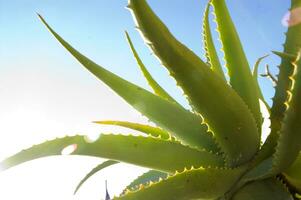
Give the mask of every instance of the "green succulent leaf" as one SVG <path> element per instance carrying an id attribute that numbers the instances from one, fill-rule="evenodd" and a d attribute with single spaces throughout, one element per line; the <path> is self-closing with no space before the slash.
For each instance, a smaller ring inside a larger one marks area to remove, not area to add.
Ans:
<path id="1" fill-rule="evenodd" d="M 204 148 L 209 151 L 217 152 L 218 149 L 214 140 L 211 135 L 207 131 L 207 126 L 200 123 L 202 122 L 200 117 L 192 113 L 180 106 L 165 99 L 151 93 L 146 90 L 127 81 L 112 73 L 98 65 L 80 53 L 60 37 L 46 22 L 41 16 L 39 16 L 42 21 L 49 30 L 62 45 L 88 70 L 107 85 L 126 101 L 142 114 L 143 114 L 159 126 L 170 132 L 174 136 L 186 144 L 203 149 Z"/>
<path id="2" fill-rule="evenodd" d="M 248 183 L 254 181 L 260 181 L 262 180 L 273 176 L 272 171 L 272 157 L 271 157 L 267 159 L 258 164 L 257 166 L 253 167 L 248 166 L 249 168 L 235 185 L 231 189 L 227 194 L 227 196 L 231 197 L 234 193 Z"/>
<path id="3" fill-rule="evenodd" d="M 294 65 L 294 72 L 291 78 L 292 84 L 290 91 L 288 89 L 289 97 L 286 103 L 287 108 L 284 114 L 285 115 L 283 120 L 281 129 L 279 133 L 280 134 L 276 148 L 276 151 L 274 155 L 273 166 L 275 173 L 281 172 L 286 169 L 294 162 L 298 155 L 301 149 L 301 131 L 300 133 L 301 127 L 301 103 L 300 105 L 301 97 L 301 62 L 299 57 Z"/>
<path id="4" fill-rule="evenodd" d="M 257 160 L 259 161 L 263 160 L 273 154 L 279 137 L 279 132 L 281 128 L 281 123 L 284 117 L 284 114 L 287 109 L 285 103 L 289 99 L 288 92 L 292 85 L 292 81 L 290 78 L 293 74 L 294 70 L 294 66 L 293 62 L 296 60 L 296 56 L 300 50 L 301 44 L 301 39 L 300 41 L 301 33 L 301 23 L 289 27 L 286 36 L 286 40 L 284 45 L 284 49 L 283 53 L 275 52 L 274 53 L 281 57 L 281 63 L 279 67 L 279 72 L 278 77 L 277 84 L 275 88 L 275 94 L 273 98 L 273 104 L 271 108 L 271 114 L 270 118 L 271 122 L 271 132 L 265 143 L 263 147 L 263 151 L 257 156 Z M 292 15 L 295 14 L 294 9 L 301 7 L 301 1 L 297 0 L 291 0 L 291 11 Z"/>
<path id="5" fill-rule="evenodd" d="M 206 168 L 200 168 L 196 169 L 192 168 L 192 169 L 181 172 L 171 176 L 164 180 L 142 187 L 137 191 L 129 191 L 123 196 L 118 197 L 113 200 L 138 200 L 136 199 L 151 200 L 157 199 L 164 200 L 175 200 L 200 199 L 214 199 L 224 195 L 238 179 L 241 174 L 243 170 L 241 169 L 228 169 Z"/>
<path id="6" fill-rule="evenodd" d="M 241 189 L 233 196 L 232 200 L 265 200 L 269 199 L 278 200 L 293 200 L 293 198 L 287 189 L 285 185 L 284 185 L 279 181 L 275 179 L 265 179 L 267 180 L 257 181 L 248 184 Z"/>
<path id="7" fill-rule="evenodd" d="M 212 35 L 210 28 L 209 15 L 210 7 L 210 3 L 208 3 L 205 12 L 203 22 L 203 37 L 204 45 L 207 61 L 210 65 L 212 70 L 218 74 L 226 81 L 225 75 L 224 73 L 217 54 L 216 48 L 215 48 L 213 40 Z"/>
<path id="8" fill-rule="evenodd" d="M 256 81 L 257 83 L 258 81 L 257 82 L 258 76 L 258 72 L 260 64 L 261 63 L 263 59 L 267 58 L 269 55 L 264 55 L 266 56 L 263 56 L 257 59 L 258 60 L 254 63 L 256 64 L 254 65 L 252 74 L 254 78 Z"/>
<path id="9" fill-rule="evenodd" d="M 230 83 L 233 88 L 241 97 L 246 103 L 250 109 L 253 114 L 257 124 L 259 131 L 262 123 L 262 117 L 260 112 L 259 99 L 259 95 L 257 85 L 251 73 L 250 67 L 249 65 L 238 35 L 224 0 L 212 0 L 211 2 L 214 8 L 214 12 L 216 16 L 217 25 L 223 47 L 224 55 L 225 53 L 226 66 L 228 69 L 230 79 Z"/>
<path id="10" fill-rule="evenodd" d="M 95 174 L 102 170 L 103 169 L 112 165 L 119 163 L 119 162 L 112 160 L 108 160 L 98 165 L 89 172 L 79 183 L 76 187 L 75 192 L 74 190 L 74 194 L 76 194 L 83 184 L 91 177 Z"/>
<path id="11" fill-rule="evenodd" d="M 282 59 L 287 60 L 285 61 L 289 61 L 289 64 L 293 64 L 290 62 L 296 59 L 296 54 L 282 52 L 276 51 L 272 51 L 272 53 L 278 56 Z M 296 51 L 295 53 L 297 53 Z"/>
<path id="12" fill-rule="evenodd" d="M 166 173 L 154 170 L 151 170 L 143 174 L 136 179 L 128 185 L 124 191 L 123 191 L 122 195 L 123 195 L 129 191 L 134 191 L 140 188 L 141 185 L 145 186 L 150 184 L 153 182 L 157 182 L 161 180 L 162 179 L 166 179 L 168 176 L 168 174 Z"/>
<path id="13" fill-rule="evenodd" d="M 272 165 L 273 161 L 272 157 L 269 157 L 269 158 L 263 161 L 256 166 L 250 170 L 241 178 L 240 183 L 243 185 L 248 182 L 254 181 L 256 180 L 260 180 L 264 179 L 273 175 L 272 172 Z"/>
<path id="14" fill-rule="evenodd" d="M 168 140 L 163 140 L 159 138 L 138 136 L 112 135 L 100 135 L 99 139 L 93 142 L 88 142 L 84 136 L 77 136 L 60 138 L 36 145 L 13 156 L 8 158 L 0 163 L 2 169 L 6 169 L 30 160 L 53 155 L 61 155 L 63 149 L 71 145 L 76 147 L 72 153 L 72 155 L 80 155 L 100 157 L 137 165 L 171 173 L 179 169 L 189 166 L 223 166 L 223 159 L 218 156 L 205 151 L 201 151 L 184 146 L 177 142 Z"/>
<path id="15" fill-rule="evenodd" d="M 160 137 L 163 139 L 168 139 L 171 137 L 169 133 L 166 131 L 160 128 L 142 124 L 129 122 L 125 121 L 96 121 L 94 122 L 98 124 L 109 125 L 114 125 L 123 127 L 128 128 L 139 131 L 146 134 L 156 137 Z"/>
<path id="16" fill-rule="evenodd" d="M 151 9 L 145 0 L 130 0 L 128 7 L 132 12 L 136 20 L 139 29 L 142 33 L 146 41 L 153 51 L 160 59 L 163 65 L 167 68 L 188 97 L 189 101 L 193 108 L 203 116 L 205 121 L 213 132 L 216 139 L 223 152 L 225 152 L 227 162 L 231 167 L 249 161 L 258 150 L 260 139 L 256 124 L 252 115 L 243 101 L 236 93 L 219 75 L 215 73 L 198 57 L 190 50 L 173 37 L 167 28 Z"/>
<path id="17" fill-rule="evenodd" d="M 299 155 L 297 159 L 294 162 L 288 169 L 284 171 L 283 176 L 284 174 L 285 178 L 289 183 L 291 185 L 301 193 L 301 153 L 299 153 Z"/>
<path id="18" fill-rule="evenodd" d="M 176 100 L 167 93 L 155 80 L 151 75 L 143 63 L 138 54 L 136 50 L 128 33 L 126 32 L 125 32 L 127 40 L 129 44 L 133 54 L 137 62 L 139 67 L 147 81 L 150 86 L 157 95 L 162 97 L 172 102 L 178 103 L 176 101 Z"/>
<path id="19" fill-rule="evenodd" d="M 270 111 L 270 107 L 264 98 L 264 97 L 261 90 L 258 80 L 258 71 L 260 64 L 262 61 L 264 59 L 270 55 L 265 55 L 265 56 L 258 58 L 254 66 L 253 71 L 253 77 L 255 81 L 259 97 L 265 105 L 268 110 L 269 111 Z"/>

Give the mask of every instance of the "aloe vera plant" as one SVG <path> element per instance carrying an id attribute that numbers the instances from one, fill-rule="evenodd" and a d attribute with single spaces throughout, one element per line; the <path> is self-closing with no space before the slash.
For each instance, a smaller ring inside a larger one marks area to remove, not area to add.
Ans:
<path id="1" fill-rule="evenodd" d="M 155 123 L 156 127 L 131 122 L 107 120 L 94 122 L 101 124 L 122 126 L 142 132 L 143 136 L 121 135 L 102 135 L 95 141 L 87 141 L 84 136 L 70 136 L 49 141 L 34 146 L 10 157 L 1 162 L 1 166 L 6 169 L 24 162 L 42 157 L 61 154 L 61 150 L 71 145 L 77 147 L 72 154 L 101 157 L 109 160 L 97 166 L 81 181 L 76 190 L 92 175 L 104 168 L 120 162 L 125 162 L 149 168 L 150 171 L 137 178 L 115 199 L 132 200 L 212 199 L 255 200 L 287 200 L 300 198 L 301 188 L 301 64 L 300 56 L 301 40 L 301 24 L 293 24 L 288 28 L 283 52 L 273 52 L 281 58 L 278 77 L 275 81 L 275 94 L 271 109 L 264 99 L 257 80 L 257 72 L 259 63 L 263 58 L 258 59 L 252 75 L 246 56 L 224 0 L 211 0 L 206 8 L 203 23 L 203 37 L 207 61 L 205 62 L 173 36 L 168 29 L 152 10 L 145 0 L 129 0 L 128 6 L 146 43 L 182 89 L 190 104 L 191 110 L 185 109 L 155 81 L 140 58 L 127 32 L 126 37 L 135 58 L 147 81 L 153 90 L 153 93 L 131 83 L 112 73 L 81 54 L 55 32 L 40 15 L 40 19 L 54 36 L 81 64 L 143 115 Z M 212 38 L 209 18 L 211 6 L 216 19 L 217 27 L 223 48 L 229 80 L 225 76 Z M 263 117 L 260 111 L 260 100 L 264 102 L 270 114 L 271 132 L 265 142 L 261 143 Z M 291 13 L 290 20 L 294 20 L 294 10 L 301 8 L 301 0 L 291 0 Z"/>

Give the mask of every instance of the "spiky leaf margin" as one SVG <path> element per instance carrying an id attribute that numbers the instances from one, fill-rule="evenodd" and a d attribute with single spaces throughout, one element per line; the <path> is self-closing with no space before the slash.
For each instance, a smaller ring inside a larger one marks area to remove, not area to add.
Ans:
<path id="1" fill-rule="evenodd" d="M 214 8 L 214 13 L 216 17 L 217 25 L 223 47 L 223 51 L 225 55 L 226 64 L 229 74 L 230 79 L 230 83 L 233 88 L 241 97 L 246 103 L 250 109 L 253 114 L 257 124 L 259 130 L 261 129 L 262 117 L 260 112 L 259 99 L 259 95 L 257 90 L 256 83 L 253 78 L 251 72 L 249 65 L 238 35 L 224 0 L 212 0 L 211 2 Z"/>
<path id="2" fill-rule="evenodd" d="M 209 15 L 210 8 L 211 4 L 209 2 L 206 7 L 203 19 L 203 37 L 205 53 L 207 60 L 207 61 L 210 65 L 212 70 L 218 74 L 226 81 L 225 75 L 224 73 L 218 57 L 217 52 L 215 48 L 211 32 L 210 28 Z"/>
<path id="3" fill-rule="evenodd" d="M 277 82 L 275 89 L 275 94 L 273 98 L 273 104 L 271 108 L 271 113 L 270 117 L 271 123 L 271 132 L 260 152 L 257 157 L 256 160 L 257 163 L 265 159 L 274 153 L 275 147 L 277 145 L 277 141 L 279 137 L 279 132 L 281 128 L 281 123 L 284 117 L 284 114 L 287 109 L 285 103 L 288 99 L 288 92 L 292 85 L 292 82 L 290 78 L 293 75 L 294 67 L 293 61 L 294 62 L 299 51 L 301 46 L 301 39 L 300 41 L 301 33 L 301 24 L 297 24 L 297 25 L 289 27 L 286 36 L 286 40 L 284 45 L 284 49 L 283 53 L 277 55 L 281 57 L 281 63 L 279 67 L 279 72 Z M 301 1 L 297 0 L 292 0 L 290 12 L 293 13 L 294 9 L 301 7 Z"/>
<path id="4" fill-rule="evenodd" d="M 223 166 L 223 159 L 217 155 L 215 155 L 205 151 L 201 151 L 184 146 L 177 142 L 168 140 L 164 140 L 159 138 L 127 135 L 100 135 L 99 139 L 93 142 L 89 142 L 84 136 L 77 136 L 60 138 L 42 143 L 34 146 L 6 159 L 0 163 L 1 169 L 6 169 L 30 160 L 55 155 L 62 155 L 62 150 L 70 145 L 76 147 L 72 153 L 72 155 L 81 155 L 99 157 L 129 163 L 170 173 L 188 166 Z"/>
<path id="5" fill-rule="evenodd" d="M 254 119 L 248 108 L 242 100 L 225 82 L 220 76 L 215 73 L 198 57 L 189 49 L 174 38 L 167 28 L 151 9 L 145 0 L 129 0 L 128 8 L 131 10 L 138 27 L 145 39 L 147 43 L 153 51 L 159 58 L 163 65 L 168 69 L 170 73 L 176 80 L 178 84 L 184 91 L 190 101 L 191 106 L 205 118 L 205 121 L 209 126 L 222 149 L 225 154 L 227 163 L 231 166 L 235 166 L 249 161 L 258 150 L 260 138 Z"/>
<path id="6" fill-rule="evenodd" d="M 139 131 L 148 135 L 150 135 L 156 137 L 160 137 L 163 139 L 169 139 L 171 136 L 168 132 L 160 128 L 151 126 L 149 125 L 142 124 L 129 122 L 125 121 L 118 121 L 110 120 L 106 120 L 104 121 L 95 121 L 94 123 L 105 125 L 112 125 L 119 126 L 132 129 L 133 130 Z"/>
<path id="7" fill-rule="evenodd" d="M 104 169 L 112 165 L 119 163 L 119 162 L 112 160 L 108 160 L 98 165 L 94 168 L 88 173 L 87 173 L 85 177 L 83 178 L 82 179 L 76 187 L 74 193 L 75 195 L 78 191 L 87 180 L 94 175 Z"/>
<path id="8" fill-rule="evenodd" d="M 157 95 L 162 97 L 172 102 L 177 103 L 177 101 L 166 92 L 155 80 L 151 75 L 143 63 L 137 52 L 129 35 L 128 32 L 125 32 L 127 40 L 129 44 L 133 54 L 139 67 L 147 81 L 150 86 Z"/>
<path id="9" fill-rule="evenodd" d="M 186 168 L 184 171 L 171 176 L 164 180 L 145 186 L 140 187 L 139 190 L 135 191 L 134 192 L 130 191 L 123 196 L 118 197 L 113 200 L 138 200 L 136 199 L 151 200 L 157 199 L 164 200 L 176 200 L 199 199 L 214 199 L 223 196 L 232 186 L 238 179 L 244 170 L 243 168 L 237 169 L 228 169 L 206 168 L 199 168 L 195 169 L 194 168 L 187 170 Z"/>
<path id="10" fill-rule="evenodd" d="M 38 16 L 44 24 L 53 35 L 82 65 L 107 85 L 132 106 L 159 126 L 170 132 L 174 136 L 185 144 L 202 149 L 206 149 L 209 151 L 218 152 L 219 150 L 214 140 L 208 131 L 207 125 L 201 124 L 202 121 L 200 117 L 192 113 L 180 106 L 151 93 L 146 90 L 123 79 L 100 66 L 95 63 L 80 53 L 70 45 L 54 31 L 40 15 Z"/>

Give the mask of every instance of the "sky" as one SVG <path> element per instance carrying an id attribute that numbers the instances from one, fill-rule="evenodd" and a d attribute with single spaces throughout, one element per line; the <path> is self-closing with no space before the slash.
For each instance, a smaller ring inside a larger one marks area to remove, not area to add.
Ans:
<path id="1" fill-rule="evenodd" d="M 88 72 L 58 44 L 38 19 L 36 13 L 40 13 L 56 31 L 82 53 L 111 71 L 140 86 L 149 89 L 137 66 L 125 39 L 124 31 L 128 30 L 138 51 L 149 70 L 160 84 L 186 107 L 187 103 L 173 80 L 150 52 L 137 32 L 129 11 L 125 9 L 127 0 L 60 0 L 0 0 L 0 160 L 22 149 L 45 140 L 65 135 L 84 134 L 94 136 L 100 133 L 116 132 L 129 133 L 129 130 L 95 125 L 90 121 L 109 119 L 114 119 L 148 123 L 147 119 L 134 110 L 108 88 Z M 0 199 L 55 199 L 99 199 L 104 197 L 104 182 L 107 178 L 111 194 L 118 194 L 133 178 L 146 171 L 146 169 L 125 165 L 117 165 L 103 171 L 86 183 L 76 196 L 71 195 L 77 182 L 90 170 L 103 160 L 96 158 L 87 158 L 71 156 L 53 157 L 30 162 L 0 173 Z M 232 0 L 227 2 L 251 66 L 255 63 L 256 59 L 275 50 L 281 51 L 286 28 L 281 22 L 289 7 L 289 0 Z M 206 1 L 184 0 L 148 0 L 149 4 L 167 25 L 172 33 L 204 60 L 203 44 L 201 38 L 201 26 L 203 13 Z M 274 92 L 270 81 L 260 77 L 260 83 L 265 96 L 269 102 Z M 264 64 L 269 64 L 275 74 L 280 60 L 271 54 L 263 63 L 260 70 L 262 73 Z M 217 33 L 213 30 L 213 35 L 217 38 Z M 219 49 L 220 43 L 216 40 L 216 44 Z M 213 23 L 211 29 L 216 29 Z"/>

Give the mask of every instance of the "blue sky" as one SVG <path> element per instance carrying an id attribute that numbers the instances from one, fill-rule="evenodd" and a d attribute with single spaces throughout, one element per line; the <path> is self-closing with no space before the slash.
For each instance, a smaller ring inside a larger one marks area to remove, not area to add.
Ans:
<path id="1" fill-rule="evenodd" d="M 33 0 L 0 0 L 0 122 L 0 133 L 2 138 L 0 154 L 0 159 L 34 143 L 40 142 L 46 139 L 67 134 L 81 133 L 94 134 L 104 131 L 125 131 L 123 130 L 97 126 L 89 123 L 94 120 L 107 119 L 123 119 L 132 121 L 149 122 L 136 112 L 84 69 L 58 43 L 43 26 L 36 16 L 36 12 L 40 13 L 56 31 L 80 51 L 108 69 L 127 79 L 149 89 L 141 74 L 130 51 L 124 35 L 125 29 L 129 32 L 138 51 L 149 70 L 162 85 L 182 103 L 186 103 L 177 87 L 166 71 L 159 63 L 146 46 L 135 29 L 131 14 L 125 8 L 127 0 L 66 0 L 62 1 L 46 0 L 39 1 Z M 286 28 L 280 23 L 289 6 L 289 0 L 232 0 L 227 2 L 251 66 L 255 63 L 256 59 L 274 50 L 281 51 Z M 201 37 L 201 28 L 202 18 L 206 1 L 186 0 L 149 0 L 148 2 L 158 15 L 167 25 L 175 36 L 204 59 Z M 19 183 L 19 190 L 28 191 L 22 197 L 30 199 L 41 199 L 40 194 L 33 195 L 30 189 L 39 186 L 32 181 L 25 190 L 20 177 L 24 177 L 26 166 L 6 175 L 8 180 L 14 180 Z M 38 174 L 34 179 L 32 174 L 28 178 L 38 181 L 54 181 L 52 187 L 54 191 L 62 187 L 51 177 L 40 180 L 38 176 L 42 177 L 41 167 L 49 167 L 49 163 L 42 162 L 28 167 L 34 171 L 28 172 Z M 74 177 L 75 170 L 64 171 L 64 176 L 71 175 L 61 184 L 70 185 L 66 180 L 80 179 L 98 160 L 86 161 L 87 166 L 81 166 L 86 171 L 81 171 Z M 60 189 L 58 194 L 39 188 L 44 194 L 49 193 L 48 199 L 68 199 L 63 193 L 67 195 L 71 193 L 68 189 Z M 273 89 L 271 84 L 268 80 L 260 78 L 260 82 L 266 97 L 271 98 L 273 94 Z M 270 64 L 272 71 L 276 72 L 279 59 L 272 55 L 263 62 Z M 82 188 L 99 199 L 100 195 L 97 188 L 90 183 L 91 188 Z M 52 165 L 53 173 L 59 174 L 58 165 L 63 165 L 61 161 Z M 122 188 L 120 185 L 111 190 L 115 193 Z M 2 179 L 2 183 L 9 190 L 9 186 Z M 98 181 L 99 189 L 104 181 Z M 128 181 L 131 175 L 122 178 Z M 83 193 L 82 199 L 88 199 Z M 131 176 L 138 169 L 132 170 Z M 220 45 L 216 40 L 216 44 L 219 49 Z M 68 168 L 68 164 L 64 162 L 64 166 Z M 211 29 L 216 29 L 213 23 Z M 218 35 L 213 30 L 215 38 Z"/>
<path id="2" fill-rule="evenodd" d="M 54 40 L 36 17 L 36 12 L 41 13 L 56 30 L 81 51 L 102 65 L 123 76 L 146 87 L 146 85 L 136 67 L 124 37 L 124 30 L 128 30 L 132 36 L 137 47 L 151 71 L 158 77 L 159 81 L 165 84 L 165 75 L 158 63 L 152 56 L 135 30 L 130 13 L 124 8 L 127 4 L 126 0 L 120 1 L 91 0 L 83 2 L 78 0 L 54 1 L 36 1 L 0 0 L 0 24 L 2 28 L 0 41 L 1 45 L 0 64 L 0 72 L 24 69 L 38 69 L 77 77 L 84 81 L 88 76 L 82 76 L 83 70 L 74 66 L 74 61 Z M 281 24 L 281 20 L 289 5 L 289 1 L 277 0 L 253 1 L 242 0 L 244 1 L 227 1 L 251 65 L 255 62 L 257 58 L 273 50 L 281 50 L 284 37 L 285 28 Z M 176 36 L 180 40 L 201 56 L 203 55 L 201 37 L 201 23 L 205 1 L 184 0 L 164 1 L 152 0 L 148 2 Z M 272 68 L 277 64 L 277 60 L 273 57 L 268 60 Z M 270 91 L 264 87 L 266 93 L 271 95 Z M 173 92 L 171 85 L 167 84 Z M 264 81 L 264 85 L 269 84 Z"/>

